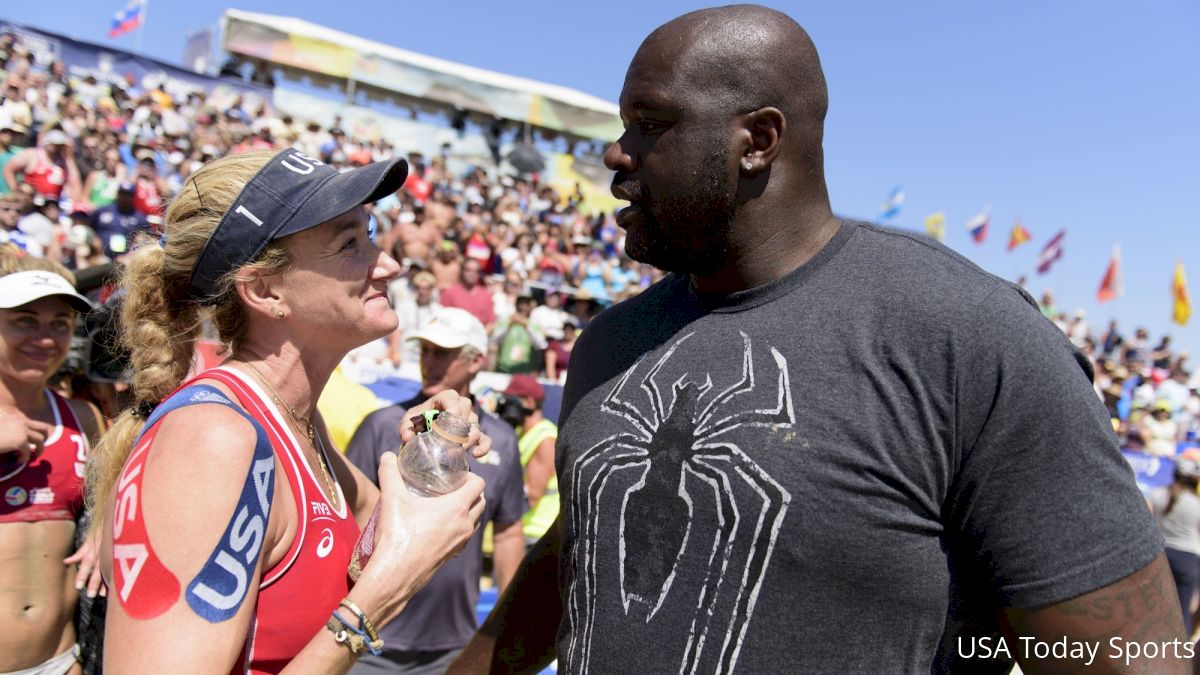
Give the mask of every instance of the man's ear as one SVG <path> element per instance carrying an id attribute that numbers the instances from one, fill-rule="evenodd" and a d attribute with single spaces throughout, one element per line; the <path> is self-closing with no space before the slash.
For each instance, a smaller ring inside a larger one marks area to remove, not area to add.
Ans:
<path id="1" fill-rule="evenodd" d="M 743 174 L 756 175 L 768 169 L 779 153 L 786 128 L 786 120 L 782 111 L 774 107 L 765 107 L 747 114 L 742 118 L 738 133 L 742 154 L 739 160 L 739 168 Z"/>
<path id="2" fill-rule="evenodd" d="M 483 370 L 487 362 L 487 354 L 476 354 L 472 359 L 469 368 L 471 375 L 474 376 Z"/>
<path id="3" fill-rule="evenodd" d="M 288 310 L 283 298 L 279 293 L 273 282 L 278 278 L 273 275 L 266 275 L 259 272 L 247 272 L 239 275 L 235 283 L 235 289 L 240 299 L 249 313 L 256 314 L 272 319 L 281 318 L 278 313 L 283 312 L 286 318 Z"/>

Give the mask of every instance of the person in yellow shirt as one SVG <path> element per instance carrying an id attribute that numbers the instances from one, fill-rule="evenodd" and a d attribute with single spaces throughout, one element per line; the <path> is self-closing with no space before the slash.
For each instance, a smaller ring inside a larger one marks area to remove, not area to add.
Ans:
<path id="1" fill-rule="evenodd" d="M 344 453 L 354 432 L 366 416 L 384 405 L 369 388 L 352 380 L 344 374 L 339 366 L 332 374 L 318 402 L 318 407 L 329 433 L 331 440 L 340 452 Z"/>
<path id="2" fill-rule="evenodd" d="M 503 392 L 507 400 L 499 412 L 501 417 L 513 424 L 518 433 L 518 449 L 525 476 L 525 489 L 530 508 L 524 517 L 524 534 L 528 545 L 536 542 L 553 524 L 559 513 L 558 481 L 555 471 L 555 444 L 558 433 L 558 427 L 543 415 L 544 388 L 532 375 L 513 375 L 508 387 Z"/>

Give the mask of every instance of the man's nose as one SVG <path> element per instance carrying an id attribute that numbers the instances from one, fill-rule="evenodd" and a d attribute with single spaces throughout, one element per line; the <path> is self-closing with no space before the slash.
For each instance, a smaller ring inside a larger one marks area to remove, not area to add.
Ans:
<path id="1" fill-rule="evenodd" d="M 634 161 L 632 155 L 625 150 L 622 137 L 610 145 L 606 150 L 603 157 L 605 166 L 610 170 L 615 171 L 623 170 L 631 172 L 634 168 Z"/>

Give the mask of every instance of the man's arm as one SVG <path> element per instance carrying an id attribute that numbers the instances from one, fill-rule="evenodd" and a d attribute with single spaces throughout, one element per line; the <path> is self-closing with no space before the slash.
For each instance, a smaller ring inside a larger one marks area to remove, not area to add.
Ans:
<path id="1" fill-rule="evenodd" d="M 525 491 L 530 509 L 534 508 L 546 491 L 549 480 L 554 474 L 555 445 L 556 439 L 552 437 L 543 440 L 530 459 L 525 472 Z"/>
<path id="2" fill-rule="evenodd" d="M 17 177 L 18 173 L 25 171 L 33 149 L 27 149 L 14 156 L 4 167 L 4 178 L 10 191 L 15 193 L 18 189 Z"/>
<path id="3" fill-rule="evenodd" d="M 1169 644 L 1183 637 L 1182 618 L 1163 553 L 1162 537 L 1118 445 L 1103 404 L 1094 394 L 1087 365 L 1062 333 L 1034 309 L 1023 295 L 1004 288 L 974 308 L 980 311 L 966 340 L 958 377 L 960 459 L 947 510 L 956 557 L 983 580 L 972 585 L 989 592 L 998 610 L 996 620 L 1006 632 L 1013 657 L 1039 660 L 1021 664 L 1029 672 L 1171 672 L 1182 664 L 1163 658 L 1161 649 L 1139 654 L 1150 641 Z M 1034 638 L 1061 642 L 1065 637 L 1097 651 L 1093 659 L 1054 662 L 1028 648 Z M 1143 648 L 1131 654 L 1113 651 L 1132 642 Z"/>
<path id="4" fill-rule="evenodd" d="M 447 672 L 451 673 L 538 672 L 552 661 L 555 655 L 555 640 L 561 616 L 562 604 L 558 589 L 558 565 L 560 544 L 559 525 L 558 521 L 529 552 L 515 574 L 509 588 L 503 594 L 490 615 Z"/>
<path id="5" fill-rule="evenodd" d="M 499 592 L 504 592 L 513 578 L 525 554 L 525 545 L 523 523 L 520 519 L 502 526 L 497 524 L 493 531 L 493 571 L 495 584 Z"/>
<path id="6" fill-rule="evenodd" d="M 1192 672 L 1194 647 L 1185 633 L 1172 575 L 1165 556 L 1161 554 L 1148 565 L 1127 577 L 1107 586 L 1066 601 L 1035 609 L 1006 609 L 1001 619 L 1008 643 L 1017 647 L 1013 651 L 1024 673 L 1098 673 L 1103 672 L 1168 674 Z M 1020 647 L 1022 638 L 1035 638 L 1043 643 L 1062 640 L 1064 636 L 1069 640 L 1099 647 L 1092 661 L 1053 658 L 1030 660 L 1033 655 Z"/>

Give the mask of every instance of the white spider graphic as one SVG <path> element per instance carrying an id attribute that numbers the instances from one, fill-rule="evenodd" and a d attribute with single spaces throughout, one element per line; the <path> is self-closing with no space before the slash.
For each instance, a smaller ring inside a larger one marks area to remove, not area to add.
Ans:
<path id="1" fill-rule="evenodd" d="M 773 396 L 755 395 L 756 379 L 751 339 L 741 331 L 741 377 L 721 390 L 715 387 L 710 373 L 697 376 L 685 373 L 665 388 L 657 381 L 680 347 L 695 333 L 688 333 L 669 347 L 635 386 L 626 387 L 645 359 L 640 359 L 621 378 L 600 405 L 600 411 L 626 419 L 633 430 L 612 435 L 583 452 L 570 467 L 574 542 L 568 554 L 571 589 L 568 601 L 571 641 L 562 661 L 567 672 L 587 672 L 593 656 L 598 595 L 619 593 L 624 614 L 647 625 L 647 638 L 679 639 L 670 633 L 656 634 L 655 629 L 691 619 L 679 667 L 680 673 L 732 672 L 792 496 L 725 435 L 744 426 L 790 429 L 796 423 L 786 359 L 771 347 Z M 631 401 L 644 395 L 650 409 L 647 414 Z M 600 516 L 615 510 L 621 514 L 617 524 Z"/>

